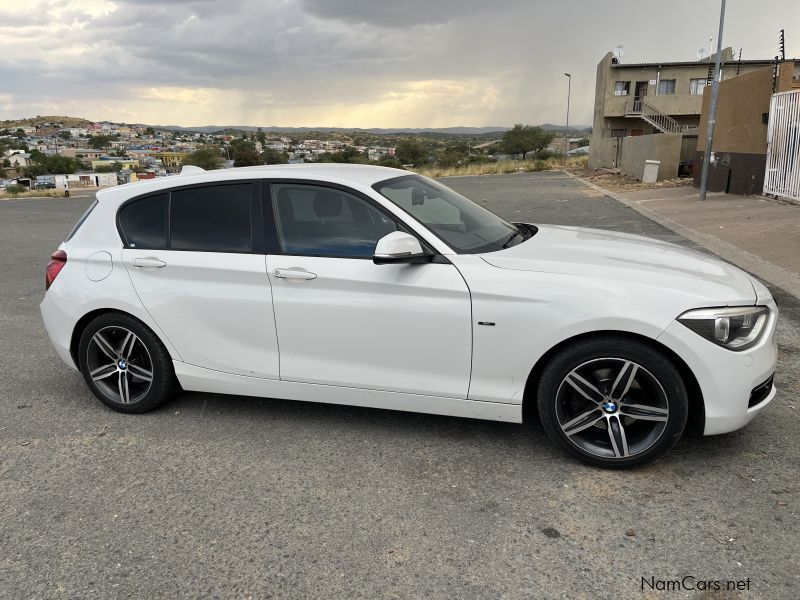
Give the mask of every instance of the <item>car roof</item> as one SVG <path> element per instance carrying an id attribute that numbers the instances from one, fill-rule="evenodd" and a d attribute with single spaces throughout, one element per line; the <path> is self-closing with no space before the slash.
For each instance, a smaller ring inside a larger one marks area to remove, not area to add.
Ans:
<path id="1" fill-rule="evenodd" d="M 104 189 L 97 193 L 98 200 L 123 199 L 186 185 L 209 183 L 242 179 L 270 178 L 303 179 L 317 180 L 359 187 L 368 187 L 380 181 L 414 173 L 400 169 L 369 165 L 326 163 L 266 165 L 205 171 L 197 170 L 178 175 L 140 181 Z"/>

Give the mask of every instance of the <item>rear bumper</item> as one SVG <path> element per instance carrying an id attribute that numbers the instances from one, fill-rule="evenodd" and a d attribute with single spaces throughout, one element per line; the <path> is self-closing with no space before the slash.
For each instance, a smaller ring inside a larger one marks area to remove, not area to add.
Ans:
<path id="1" fill-rule="evenodd" d="M 72 334 L 75 324 L 73 317 L 65 312 L 59 307 L 59 303 L 54 300 L 54 294 L 46 292 L 43 300 L 39 307 L 46 330 L 56 352 L 65 364 L 74 370 L 78 370 L 71 354 L 70 349 Z"/>
<path id="2" fill-rule="evenodd" d="M 705 416 L 704 435 L 722 434 L 740 429 L 752 420 L 775 398 L 777 391 L 773 385 L 767 394 L 757 398 L 757 403 L 750 407 L 752 391 L 772 377 L 777 365 L 777 347 L 774 336 L 777 317 L 777 308 L 772 303 L 769 328 L 764 340 L 753 349 L 743 352 L 733 352 L 720 347 L 704 339 L 677 321 L 673 322 L 657 340 L 670 348 L 685 361 L 695 376 L 702 392 Z"/>

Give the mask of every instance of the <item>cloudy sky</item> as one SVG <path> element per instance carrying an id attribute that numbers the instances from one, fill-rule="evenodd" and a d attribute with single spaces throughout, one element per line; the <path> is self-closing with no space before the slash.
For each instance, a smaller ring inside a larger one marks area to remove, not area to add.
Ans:
<path id="1" fill-rule="evenodd" d="M 515 122 L 564 123 L 567 85 L 564 71 L 573 73 L 571 123 L 590 124 L 596 63 L 620 42 L 627 46 L 623 62 L 654 60 L 690 60 L 717 30 L 718 0 L 497 0 L 44 0 L 0 0 L 0 119 L 55 114 L 119 121 L 185 125 L 227 124 L 364 127 L 426 127 L 510 125 Z M 750 58 L 774 57 L 778 30 L 786 28 L 788 56 L 800 56 L 800 0 L 729 0 L 724 40 Z"/>

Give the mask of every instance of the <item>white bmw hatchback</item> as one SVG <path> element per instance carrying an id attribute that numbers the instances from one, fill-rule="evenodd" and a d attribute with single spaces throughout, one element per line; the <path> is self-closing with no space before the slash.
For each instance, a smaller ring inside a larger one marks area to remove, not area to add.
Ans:
<path id="1" fill-rule="evenodd" d="M 741 270 L 703 254 L 643 237 L 582 228 L 509 223 L 439 183 L 405 171 L 356 165 L 300 165 L 246 168 L 192 173 L 103 190 L 48 263 L 42 316 L 56 351 L 68 365 L 81 371 L 90 390 L 109 407 L 124 412 L 142 412 L 160 405 L 179 389 L 343 404 L 513 422 L 538 413 L 545 429 L 563 449 L 582 460 L 602 466 L 630 466 L 665 454 L 678 440 L 691 416 L 708 436 L 742 428 L 774 398 L 776 306 L 767 288 Z"/>

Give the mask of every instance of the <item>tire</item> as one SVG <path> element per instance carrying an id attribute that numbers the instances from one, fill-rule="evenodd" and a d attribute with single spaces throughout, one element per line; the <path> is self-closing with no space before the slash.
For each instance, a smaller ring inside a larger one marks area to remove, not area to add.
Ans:
<path id="1" fill-rule="evenodd" d="M 154 409 L 168 400 L 175 392 L 177 388 L 171 357 L 162 343 L 152 331 L 137 319 L 122 313 L 105 313 L 91 321 L 81 335 L 78 354 L 80 369 L 90 390 L 102 403 L 114 410 L 125 413 L 141 413 Z"/>
<path id="2" fill-rule="evenodd" d="M 685 428 L 688 414 L 688 396 L 682 377 L 670 359 L 651 345 L 627 337 L 610 335 L 576 342 L 554 356 L 543 370 L 537 386 L 537 405 L 542 424 L 550 437 L 567 453 L 588 464 L 609 468 L 623 468 L 643 464 L 663 456 L 678 442 Z"/>

